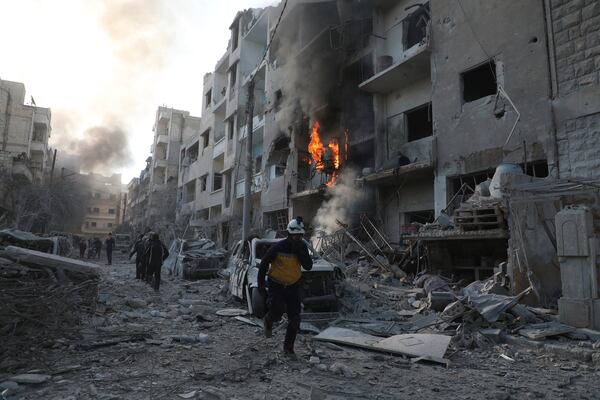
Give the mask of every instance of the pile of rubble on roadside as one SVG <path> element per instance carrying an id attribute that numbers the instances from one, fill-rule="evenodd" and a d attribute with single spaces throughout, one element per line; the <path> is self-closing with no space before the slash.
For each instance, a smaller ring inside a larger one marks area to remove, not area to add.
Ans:
<path id="1" fill-rule="evenodd" d="M 172 242 L 169 251 L 169 257 L 164 261 L 163 266 L 170 274 L 183 277 L 184 279 L 191 280 L 210 278 L 215 277 L 219 271 L 225 266 L 227 253 L 224 249 L 218 248 L 214 242 L 208 239 L 188 240 L 178 240 Z"/>
<path id="2" fill-rule="evenodd" d="M 34 345 L 42 345 L 56 337 L 63 337 L 75 334 L 82 317 L 94 313 L 100 275 L 98 267 L 92 264 L 56 255 L 14 246 L 0 247 L 0 334 L 3 338 L 0 350 L 0 359 L 12 356 L 25 357 L 23 351 L 27 351 Z"/>

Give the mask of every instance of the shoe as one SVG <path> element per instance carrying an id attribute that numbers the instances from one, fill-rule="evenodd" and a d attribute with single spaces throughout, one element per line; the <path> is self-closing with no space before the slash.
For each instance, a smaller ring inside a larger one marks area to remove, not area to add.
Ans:
<path id="1" fill-rule="evenodd" d="M 263 324 L 264 326 L 264 333 L 266 338 L 271 338 L 272 336 L 272 329 L 273 323 L 265 316 Z"/>
<path id="2" fill-rule="evenodd" d="M 283 355 L 288 358 L 292 360 L 298 360 L 298 358 L 294 351 L 293 346 L 294 345 L 289 345 L 284 343 L 283 350 Z"/>

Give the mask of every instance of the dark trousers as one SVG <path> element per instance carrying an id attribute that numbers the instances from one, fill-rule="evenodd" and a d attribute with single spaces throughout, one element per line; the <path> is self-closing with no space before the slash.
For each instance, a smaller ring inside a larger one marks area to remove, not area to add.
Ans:
<path id="1" fill-rule="evenodd" d="M 98 259 L 102 258 L 101 257 L 101 248 L 98 248 L 97 246 L 96 250 L 96 254 Z"/>
<path id="2" fill-rule="evenodd" d="M 140 279 L 145 280 L 146 271 L 145 270 L 145 266 L 142 261 L 141 259 L 136 259 L 136 279 Z"/>
<path id="3" fill-rule="evenodd" d="M 289 286 L 285 286 L 273 281 L 268 281 L 268 292 L 267 303 L 268 311 L 265 318 L 271 323 L 279 321 L 285 312 L 288 318 L 288 323 L 285 336 L 284 347 L 288 350 L 293 350 L 295 340 L 300 327 L 300 321 L 301 305 L 299 289 L 299 282 Z"/>
<path id="4" fill-rule="evenodd" d="M 86 248 L 84 247 L 80 247 L 80 258 L 84 258 L 85 254 L 85 252 Z"/>
<path id="5" fill-rule="evenodd" d="M 109 265 L 112 264 L 112 249 L 107 249 L 106 252 L 107 256 L 107 260 Z"/>
<path id="6" fill-rule="evenodd" d="M 156 266 L 150 265 L 149 264 L 147 271 L 147 280 L 151 282 L 154 289 L 158 291 L 160 286 L 161 276 L 161 265 Z"/>

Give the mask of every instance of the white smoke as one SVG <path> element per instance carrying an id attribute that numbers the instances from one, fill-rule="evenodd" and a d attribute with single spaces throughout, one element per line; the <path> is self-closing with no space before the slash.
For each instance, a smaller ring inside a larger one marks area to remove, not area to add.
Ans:
<path id="1" fill-rule="evenodd" d="M 339 177 L 335 185 L 328 189 L 328 193 L 331 197 L 322 204 L 315 217 L 314 222 L 316 232 L 322 232 L 328 236 L 341 228 L 337 221 L 344 223 L 349 223 L 353 212 L 365 199 L 364 193 L 356 184 L 357 173 L 350 169 L 345 169 Z"/>

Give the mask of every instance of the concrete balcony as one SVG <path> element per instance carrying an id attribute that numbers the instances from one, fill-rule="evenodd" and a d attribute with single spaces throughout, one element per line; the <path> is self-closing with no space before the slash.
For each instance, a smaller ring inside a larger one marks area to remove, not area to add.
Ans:
<path id="1" fill-rule="evenodd" d="M 156 183 L 152 185 L 152 192 L 158 192 L 163 191 L 167 189 L 167 185 L 166 184 Z"/>
<path id="2" fill-rule="evenodd" d="M 434 169 L 437 156 L 436 136 L 431 136 L 422 139 L 406 143 L 400 147 L 400 152 L 403 154 L 412 162 L 401 166 L 385 167 L 378 171 L 364 176 L 364 177 L 357 179 L 366 183 L 370 183 L 383 186 L 390 185 L 395 185 L 402 179 L 410 174 Z"/>
<path id="3" fill-rule="evenodd" d="M 160 168 L 167 168 L 168 165 L 167 160 L 161 159 L 155 159 L 154 162 L 154 167 L 155 169 Z"/>
<path id="4" fill-rule="evenodd" d="M 33 154 L 35 152 L 40 153 L 46 153 L 47 151 L 47 144 L 43 142 L 33 141 L 31 143 L 30 149 Z"/>
<path id="5" fill-rule="evenodd" d="M 259 173 L 254 175 L 251 187 L 251 192 L 256 193 L 261 192 L 263 187 L 263 173 Z M 243 198 L 245 193 L 245 179 L 236 183 L 236 198 Z"/>
<path id="6" fill-rule="evenodd" d="M 216 158 L 225 152 L 226 145 L 226 141 L 224 136 L 219 141 L 214 144 L 213 149 L 213 158 Z"/>
<path id="7" fill-rule="evenodd" d="M 168 135 L 161 134 L 157 136 L 156 144 L 169 144 L 169 139 Z"/>
<path id="8" fill-rule="evenodd" d="M 408 85 L 417 80 L 430 76 L 431 72 L 430 61 L 431 53 L 429 39 L 406 50 L 400 55 L 399 59 L 395 59 L 393 64 L 389 67 L 377 73 L 372 77 L 360 84 L 359 88 L 371 93 L 388 93 Z"/>

